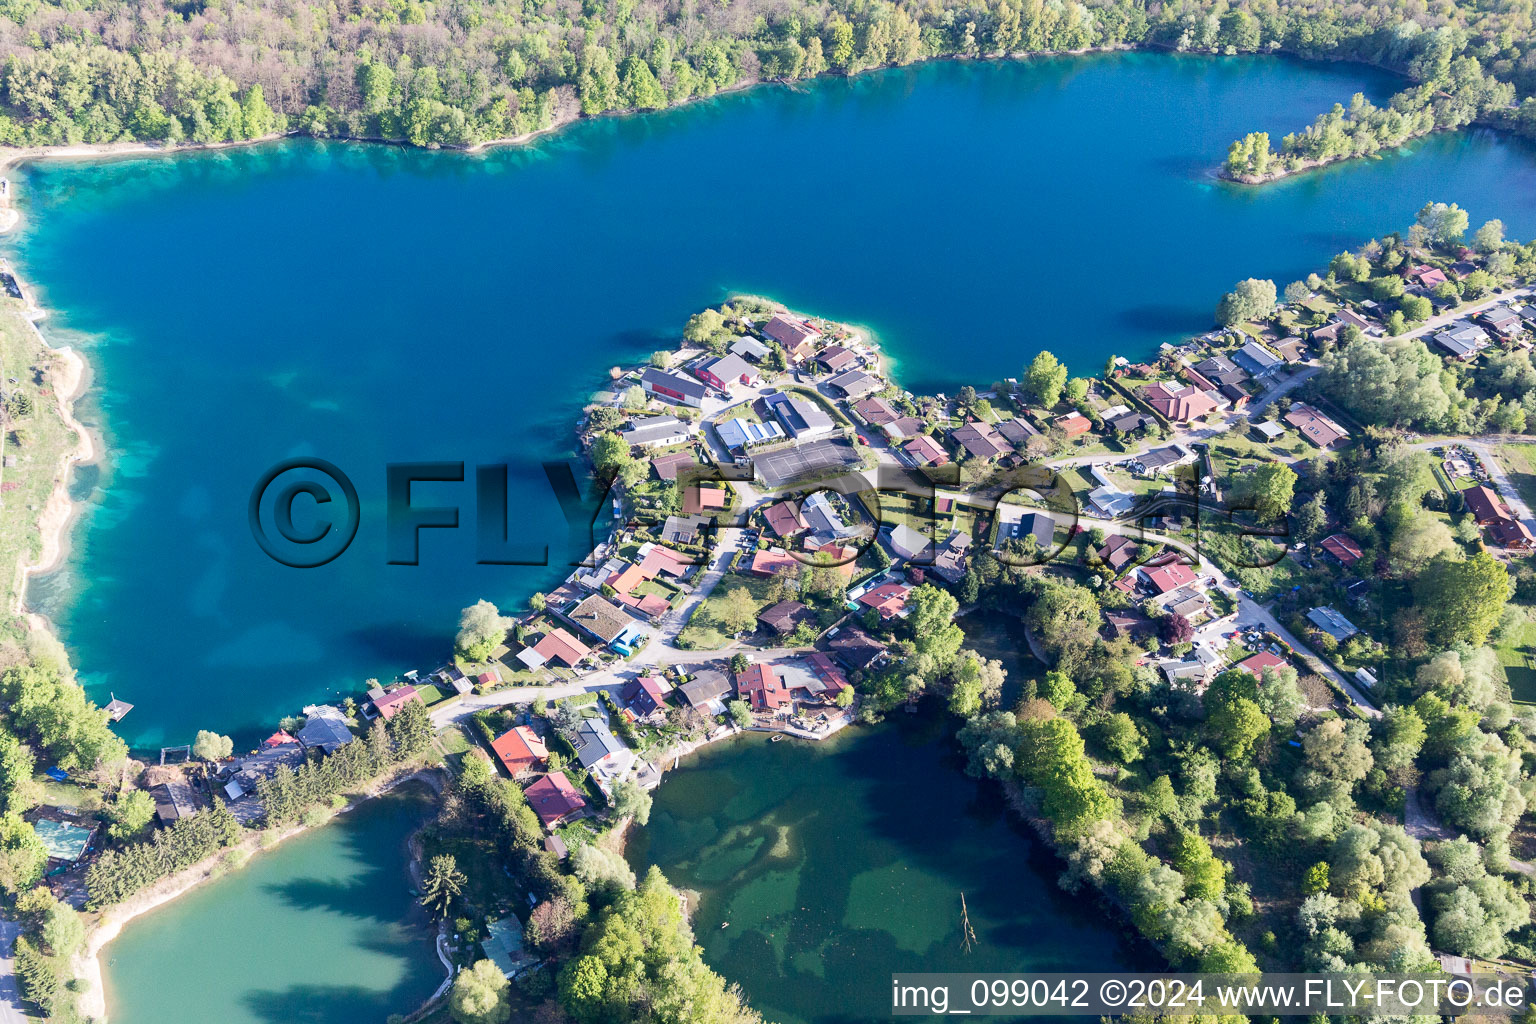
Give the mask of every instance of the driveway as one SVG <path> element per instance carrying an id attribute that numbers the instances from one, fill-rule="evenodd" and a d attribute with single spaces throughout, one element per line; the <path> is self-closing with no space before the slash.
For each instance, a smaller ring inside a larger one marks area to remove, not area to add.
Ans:
<path id="1" fill-rule="evenodd" d="M 0 918 L 0 1024 L 31 1024 L 31 1019 L 22 1010 L 14 969 L 13 946 L 21 930 L 18 923 Z"/>

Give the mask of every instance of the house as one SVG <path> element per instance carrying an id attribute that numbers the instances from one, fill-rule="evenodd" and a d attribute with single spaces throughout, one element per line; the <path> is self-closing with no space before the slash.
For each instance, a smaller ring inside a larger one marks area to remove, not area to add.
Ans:
<path id="1" fill-rule="evenodd" d="M 634 420 L 629 428 L 620 434 L 621 439 L 632 447 L 665 447 L 683 443 L 691 437 L 693 427 L 668 414 Z"/>
<path id="2" fill-rule="evenodd" d="M 827 638 L 827 645 L 832 655 L 850 671 L 866 670 L 880 662 L 886 654 L 886 646 L 872 637 L 859 626 L 849 625 L 838 629 Z"/>
<path id="3" fill-rule="evenodd" d="M 1169 382 L 1157 382 L 1144 386 L 1141 390 L 1143 400 L 1157 413 L 1173 423 L 1186 422 L 1206 415 L 1218 408 L 1218 402 L 1209 392 L 1205 392 L 1191 385 L 1177 386 Z"/>
<path id="4" fill-rule="evenodd" d="M 1092 422 L 1078 410 L 1054 419 L 1054 425 L 1063 431 L 1068 438 L 1074 438 L 1088 432 L 1092 427 Z"/>
<path id="5" fill-rule="evenodd" d="M 168 825 L 180 819 L 194 816 L 202 808 L 202 803 L 183 771 L 178 769 L 172 774 L 167 774 L 161 782 L 148 788 L 147 792 L 154 802 L 156 815 L 161 824 Z"/>
<path id="6" fill-rule="evenodd" d="M 1107 483 L 1091 491 L 1088 496 L 1089 503 L 1104 518 L 1114 519 L 1124 515 L 1134 507 L 1135 496 L 1112 483 Z"/>
<path id="7" fill-rule="evenodd" d="M 1443 271 L 1427 264 L 1422 264 L 1412 268 L 1408 275 L 1409 279 L 1423 291 L 1431 291 L 1440 285 L 1447 283 L 1448 279 Z"/>
<path id="8" fill-rule="evenodd" d="M 1480 327 L 1467 321 L 1459 321 L 1444 328 L 1432 335 L 1431 341 L 1453 358 L 1463 361 L 1469 360 L 1490 343 L 1488 333 Z"/>
<path id="9" fill-rule="evenodd" d="M 602 595 L 592 595 L 581 602 L 567 614 L 567 618 L 576 626 L 605 643 L 611 645 L 620 641 L 631 628 L 638 625 L 637 621 L 625 611 Z"/>
<path id="10" fill-rule="evenodd" d="M 1117 534 L 1107 538 L 1103 547 L 1097 550 L 1096 556 L 1113 571 L 1118 573 L 1135 560 L 1139 548 L 1135 541 L 1123 535 Z"/>
<path id="11" fill-rule="evenodd" d="M 954 532 L 937 551 L 930 569 L 951 584 L 959 584 L 965 575 L 972 538 L 968 533 Z"/>
<path id="12" fill-rule="evenodd" d="M 1040 436 L 1040 431 L 1025 420 L 1021 418 L 1014 417 L 1001 420 L 995 425 L 996 431 L 1003 439 L 1016 448 L 1026 444 L 1030 438 Z"/>
<path id="13" fill-rule="evenodd" d="M 781 662 L 778 667 L 782 679 L 793 695 L 805 700 L 818 699 L 826 703 L 834 703 L 838 693 L 850 685 L 842 670 L 825 654 L 813 651 L 801 662 Z"/>
<path id="14" fill-rule="evenodd" d="M 770 351 L 767 345 L 752 337 L 740 337 L 730 345 L 728 351 L 739 356 L 760 362 L 768 356 Z"/>
<path id="15" fill-rule="evenodd" d="M 1345 327 L 1353 327 L 1367 335 L 1377 333 L 1379 328 L 1374 322 L 1348 308 L 1341 308 L 1336 315 L 1341 320 Z M 1362 306 L 1371 305 L 1368 299 Z"/>
<path id="16" fill-rule="evenodd" d="M 1478 319 L 1496 333 L 1506 338 L 1512 338 L 1523 332 L 1524 325 L 1519 315 L 1507 306 L 1497 305 L 1478 314 Z"/>
<path id="17" fill-rule="evenodd" d="M 570 668 L 575 668 L 591 653 L 590 649 L 563 628 L 555 627 L 549 631 L 532 646 L 519 653 L 518 660 L 532 668 L 538 668 L 550 661 L 556 661 Z M 524 658 L 530 652 L 533 658 Z"/>
<path id="18" fill-rule="evenodd" d="M 372 704 L 377 714 L 385 720 L 390 720 L 407 704 L 411 702 L 422 703 L 422 697 L 414 685 L 404 685 L 396 688 L 372 700 Z"/>
<path id="19" fill-rule="evenodd" d="M 1123 434 L 1130 434 L 1156 422 L 1149 414 L 1138 411 L 1129 410 L 1105 420 L 1106 426 L 1112 431 Z"/>
<path id="20" fill-rule="evenodd" d="M 738 385 L 755 386 L 761 382 L 757 369 L 742 357 L 735 354 L 727 354 L 720 357 L 695 366 L 692 371 L 699 379 L 719 389 L 728 391 L 732 387 Z"/>
<path id="21" fill-rule="evenodd" d="M 1132 460 L 1131 469 L 1140 476 L 1159 476 L 1174 469 L 1178 466 L 1194 462 L 1197 458 L 1194 452 L 1182 445 L 1175 444 L 1149 451 Z"/>
<path id="22" fill-rule="evenodd" d="M 906 599 L 911 588 L 901 583 L 889 582 L 865 591 L 857 600 L 862 607 L 875 610 L 882 620 L 889 620 L 905 616 L 906 609 Z"/>
<path id="23" fill-rule="evenodd" d="M 1343 534 L 1334 534 L 1320 542 L 1320 547 L 1343 567 L 1348 568 L 1356 564 L 1363 555 L 1363 551 L 1353 539 Z"/>
<path id="24" fill-rule="evenodd" d="M 1234 412 L 1241 412 L 1248 404 L 1251 397 L 1246 389 L 1237 384 L 1228 384 L 1219 386 L 1217 392 L 1229 405 Z"/>
<path id="25" fill-rule="evenodd" d="M 1142 578 L 1158 595 L 1165 595 L 1196 582 L 1197 575 L 1187 566 L 1174 561 L 1156 568 L 1144 568 L 1140 570 Z"/>
<path id="26" fill-rule="evenodd" d="M 660 400 L 695 408 L 701 407 L 704 399 L 708 393 L 707 386 L 696 380 L 671 372 L 652 367 L 646 369 L 641 376 L 641 385 L 647 394 Z"/>
<path id="27" fill-rule="evenodd" d="M 1266 651 L 1254 655 L 1237 664 L 1234 669 L 1245 671 L 1258 678 L 1262 678 L 1264 671 L 1268 669 L 1280 669 L 1286 667 L 1288 663 L 1284 658 Z"/>
<path id="28" fill-rule="evenodd" d="M 1497 546 L 1512 549 L 1530 550 L 1536 546 L 1536 537 L 1522 521 L 1512 518 L 1497 520 L 1486 527 L 1489 540 Z"/>
<path id="29" fill-rule="evenodd" d="M 799 361 L 814 350 L 823 335 L 807 323 L 777 312 L 761 328 L 762 334 L 782 345 L 791 361 Z"/>
<path id="30" fill-rule="evenodd" d="M 849 536 L 857 532 L 857 528 L 851 527 L 846 523 L 831 504 L 827 491 L 819 490 L 810 494 L 801 502 L 800 513 L 801 518 L 813 535 L 834 538 Z"/>
<path id="31" fill-rule="evenodd" d="M 753 663 L 737 676 L 737 691 L 740 698 L 748 703 L 754 711 L 780 713 L 786 709 L 792 710 L 793 704 L 790 691 L 779 674 L 772 665 L 765 663 Z"/>
<path id="32" fill-rule="evenodd" d="M 952 431 L 950 436 L 953 442 L 965 449 L 972 456 L 987 462 L 1004 455 L 1011 453 L 1013 449 L 1002 438 L 991 424 L 981 421 L 971 421 Z"/>
<path id="33" fill-rule="evenodd" d="M 798 439 L 809 439 L 832 433 L 836 429 L 833 420 L 815 401 L 781 392 L 762 398 L 762 403 L 780 422 L 791 437 Z"/>
<path id="34" fill-rule="evenodd" d="M 860 401 L 852 406 L 853 411 L 863 420 L 873 426 L 883 426 L 893 423 L 901 418 L 901 413 L 884 398 L 876 397 Z"/>
<path id="35" fill-rule="evenodd" d="M 528 950 L 522 925 L 515 915 L 489 923 L 486 927 L 486 938 L 480 943 L 487 958 L 492 961 L 505 978 L 514 978 L 539 962 L 539 958 Z M 551 836 L 550 841 L 559 842 L 558 838 Z"/>
<path id="36" fill-rule="evenodd" d="M 1493 489 L 1485 485 L 1475 485 L 1461 491 L 1467 510 L 1472 513 L 1476 522 L 1481 526 L 1488 525 L 1498 520 L 1514 518 L 1509 508 Z"/>
<path id="37" fill-rule="evenodd" d="M 701 669 L 693 678 L 678 687 L 678 691 L 686 702 L 696 710 L 707 713 L 718 714 L 723 713 L 724 707 L 721 701 L 732 689 L 724 673 L 714 669 Z"/>
<path id="38" fill-rule="evenodd" d="M 785 440 L 787 436 L 778 422 L 772 421 L 764 422 L 737 417 L 715 424 L 715 431 L 721 442 L 728 450 L 743 454 L 750 449 Z"/>
<path id="39" fill-rule="evenodd" d="M 1125 609 L 1109 609 L 1104 612 L 1104 618 L 1109 629 L 1114 636 L 1128 638 L 1134 641 L 1156 634 L 1158 627 L 1157 622 L 1138 609 L 1129 608 Z"/>
<path id="40" fill-rule="evenodd" d="M 600 718 L 586 718 L 579 723 L 571 738 L 579 762 L 586 769 L 617 767 L 622 761 L 625 768 L 633 760 L 633 756 L 626 745 L 613 734 L 606 722 Z"/>
<path id="41" fill-rule="evenodd" d="M 712 519 L 701 514 L 687 515 L 670 515 L 665 519 L 660 535 L 663 542 L 668 544 L 691 545 L 699 541 L 703 530 L 708 525 L 713 523 Z"/>
<path id="42" fill-rule="evenodd" d="M 1263 421 L 1251 424 L 1251 429 L 1267 442 L 1273 442 L 1283 436 L 1285 432 L 1285 427 L 1276 421 Z"/>
<path id="43" fill-rule="evenodd" d="M 1218 354 L 1195 364 L 1194 369 L 1218 388 L 1224 385 L 1240 383 L 1248 378 L 1248 374 L 1237 366 L 1230 358 Z"/>
<path id="44" fill-rule="evenodd" d="M 1310 610 L 1307 615 L 1307 619 L 1318 628 L 1341 642 L 1347 640 L 1361 631 L 1331 606 L 1320 606 Z"/>
<path id="45" fill-rule="evenodd" d="M 928 435 L 920 434 L 908 440 L 903 447 L 908 456 L 919 466 L 940 466 L 948 464 L 950 460 L 945 450 Z"/>
<path id="46" fill-rule="evenodd" d="M 1521 318 L 1526 324 L 1536 326 L 1536 305 L 1526 304 L 1521 307 L 1518 311 Z"/>
<path id="47" fill-rule="evenodd" d="M 1256 341 L 1249 340 L 1232 355 L 1233 362 L 1250 373 L 1255 379 L 1264 379 L 1272 376 L 1283 368 L 1283 361 L 1278 356 Z"/>
<path id="48" fill-rule="evenodd" d="M 684 451 L 656 457 L 651 460 L 651 466 L 659 479 L 665 481 L 675 481 L 682 472 L 688 467 L 698 465 L 692 453 Z"/>
<path id="49" fill-rule="evenodd" d="M 661 679 L 654 676 L 642 676 L 630 681 L 621 692 L 621 701 L 639 717 L 644 718 L 664 709 L 667 704 L 668 685 Z"/>
<path id="50" fill-rule="evenodd" d="M 862 370 L 852 369 L 836 375 L 825 382 L 828 387 L 851 399 L 858 399 L 883 389 L 885 385 L 880 379 Z"/>
<path id="51" fill-rule="evenodd" d="M 903 523 L 894 525 L 885 531 L 885 543 L 895 557 L 909 561 L 922 555 L 931 548 L 931 540 Z"/>
<path id="52" fill-rule="evenodd" d="M 1184 365 L 1179 370 L 1179 375 L 1187 382 L 1203 391 L 1217 391 L 1218 385 L 1206 377 L 1192 366 Z"/>
<path id="53" fill-rule="evenodd" d="M 1200 621 L 1212 613 L 1211 603 L 1207 595 L 1191 587 L 1182 587 L 1167 598 L 1164 607 L 1169 613 L 1180 616 L 1192 622 Z"/>
<path id="54" fill-rule="evenodd" d="M 562 823 L 584 814 L 588 803 L 563 772 L 553 772 L 542 776 L 527 787 L 525 797 L 545 828 L 552 831 Z"/>
<path id="55" fill-rule="evenodd" d="M 784 636 L 793 632 L 801 623 L 814 622 L 815 616 L 804 604 L 793 600 L 783 600 L 759 613 L 757 617 L 758 622 L 765 628 L 780 636 Z"/>
<path id="56" fill-rule="evenodd" d="M 899 440 L 915 436 L 923 432 L 927 425 L 925 421 L 915 416 L 903 416 L 885 425 L 883 429 L 889 439 Z"/>
<path id="57" fill-rule="evenodd" d="M 1205 664 L 1197 660 L 1165 660 L 1157 663 L 1157 667 L 1164 675 L 1169 683 L 1175 684 L 1184 681 L 1200 681 L 1206 678 L 1209 670 Z"/>
<path id="58" fill-rule="evenodd" d="M 493 753 L 514 779 L 536 769 L 547 759 L 548 751 L 544 742 L 530 726 L 522 725 L 509 730 L 493 740 L 491 745 Z"/>
<path id="59" fill-rule="evenodd" d="M 1039 552 L 1050 552 L 1054 544 L 1055 521 L 1043 512 L 1026 511 L 1018 506 L 1004 504 L 997 508 L 998 527 L 997 536 L 999 544 L 1006 540 L 1017 540 L 1025 543 L 1027 538 L 1033 538 Z"/>
<path id="60" fill-rule="evenodd" d="M 794 502 L 786 500 L 768 506 L 763 513 L 764 519 L 769 529 L 779 538 L 788 538 L 805 531 L 807 527 Z"/>
<path id="61" fill-rule="evenodd" d="M 327 755 L 333 753 L 342 746 L 353 741 L 354 737 L 348 725 L 346 717 L 340 709 L 330 705 L 311 705 L 302 709 L 306 719 L 304 726 L 297 731 L 297 739 L 306 749 L 319 749 Z"/>
<path id="62" fill-rule="evenodd" d="M 730 508 L 730 492 L 721 487 L 698 485 L 691 485 L 683 488 L 681 510 L 684 514 L 691 515 L 700 513 L 706 509 L 721 510 Z"/>
<path id="63" fill-rule="evenodd" d="M 1272 342 L 1271 346 L 1287 363 L 1294 363 L 1303 359 L 1306 354 L 1307 346 L 1307 341 L 1300 336 L 1289 336 Z"/>
<path id="64" fill-rule="evenodd" d="M 839 345 L 832 345 L 821 350 L 814 358 L 814 362 L 824 368 L 827 372 L 836 374 L 860 365 L 860 358 L 854 351 Z"/>
<path id="65" fill-rule="evenodd" d="M 1294 403 L 1284 417 L 1285 421 L 1298 429 L 1304 438 L 1320 448 L 1332 448 L 1349 437 L 1349 432 L 1314 407 L 1304 403 Z"/>
<path id="66" fill-rule="evenodd" d="M 781 572 L 798 574 L 803 563 L 781 548 L 768 548 L 754 552 L 749 567 L 749 572 L 756 576 L 771 577 Z"/>

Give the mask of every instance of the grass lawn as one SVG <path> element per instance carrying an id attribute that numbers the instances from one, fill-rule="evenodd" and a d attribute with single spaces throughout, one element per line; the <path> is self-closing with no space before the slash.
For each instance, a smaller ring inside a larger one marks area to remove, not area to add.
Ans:
<path id="1" fill-rule="evenodd" d="M 1536 507 L 1536 460 L 1532 460 L 1536 452 L 1536 446 L 1521 444 L 1500 445 L 1495 451 L 1516 491 L 1527 504 Z"/>
<path id="2" fill-rule="evenodd" d="M 1536 702 L 1536 622 L 1531 621 L 1529 608 L 1523 608 L 1527 618 L 1520 628 L 1511 631 L 1511 635 L 1498 644 L 1496 653 L 1505 670 L 1513 700 L 1521 702 Z"/>
<path id="3" fill-rule="evenodd" d="M 430 707 L 441 702 L 446 699 L 448 695 L 435 685 L 429 684 L 418 684 L 416 688 L 417 693 L 425 704 Z"/>
<path id="4" fill-rule="evenodd" d="M 463 895 L 465 902 L 476 912 L 467 916 L 502 916 L 518 902 L 518 893 L 511 880 L 502 869 L 502 862 L 493 839 L 464 836 L 434 836 L 429 832 L 423 835 L 423 863 L 430 863 L 432 856 L 448 854 L 454 857 L 458 867 L 466 877 Z"/>
<path id="5" fill-rule="evenodd" d="M 731 642 L 732 636 L 724 631 L 719 619 L 719 610 L 727 594 L 743 586 L 751 595 L 758 612 L 770 604 L 769 591 L 773 584 L 773 580 L 747 575 L 734 575 L 722 580 L 712 593 L 703 601 L 678 637 L 685 645 L 696 650 L 717 650 Z"/>

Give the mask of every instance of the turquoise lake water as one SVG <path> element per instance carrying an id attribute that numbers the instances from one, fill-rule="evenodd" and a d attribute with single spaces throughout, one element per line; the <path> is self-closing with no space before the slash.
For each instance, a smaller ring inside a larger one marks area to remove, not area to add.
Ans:
<path id="1" fill-rule="evenodd" d="M 475 156 L 307 141 L 175 158 L 33 165 L 18 175 L 25 230 L 3 243 L 56 314 L 47 330 L 88 348 L 100 385 L 81 410 L 108 432 L 108 466 L 77 481 L 90 506 L 67 567 L 33 586 L 32 601 L 55 620 L 92 690 L 136 703 L 122 730 L 138 746 L 188 742 L 202 726 L 253 737 L 303 704 L 443 657 L 460 607 L 484 596 L 512 608 L 566 569 L 474 565 L 474 464 L 510 461 L 515 527 L 566 560 L 570 536 L 538 463 L 565 453 L 581 402 L 613 366 L 670 344 L 690 311 L 744 290 L 875 328 L 916 390 L 1013 376 L 1043 346 L 1090 373 L 1111 353 L 1142 357 L 1162 341 L 1205 328 L 1218 295 L 1242 276 L 1294 279 L 1369 236 L 1405 226 L 1426 200 L 1460 201 L 1479 220 L 1502 216 L 1514 237 L 1536 234 L 1536 165 L 1529 147 L 1480 131 L 1434 137 L 1381 160 L 1348 164 L 1261 189 L 1222 185 L 1209 176 L 1232 138 L 1250 129 L 1292 130 L 1358 89 L 1383 99 L 1397 83 L 1368 69 L 1264 59 L 1125 54 L 1001 64 L 942 63 L 790 88 L 757 89 L 663 114 L 585 123 L 524 148 Z M 260 553 L 247 527 L 247 497 L 266 469 L 291 456 L 322 456 L 348 472 L 362 496 L 361 526 L 351 550 L 321 569 L 288 569 Z M 386 565 L 384 465 L 425 459 L 468 462 L 469 483 L 418 485 L 415 504 L 458 504 L 462 529 L 424 531 L 420 566 Z"/>
<path id="2" fill-rule="evenodd" d="M 257 855 L 248 865 L 134 921 L 102 953 L 111 1022 L 121 1024 L 381 1024 L 390 1013 L 411 1011 L 433 993 L 446 974 L 434 954 L 432 932 L 408 888 L 406 837 L 428 817 L 432 801 L 423 789 L 412 787 L 366 803 L 331 823 Z"/>

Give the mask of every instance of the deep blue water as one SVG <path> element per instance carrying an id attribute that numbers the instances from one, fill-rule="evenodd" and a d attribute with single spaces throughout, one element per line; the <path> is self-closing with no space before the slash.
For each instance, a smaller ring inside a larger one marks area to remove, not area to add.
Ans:
<path id="1" fill-rule="evenodd" d="M 1083 373 L 1208 325 L 1215 299 L 1239 277 L 1299 278 L 1342 248 L 1406 224 L 1427 200 L 1460 201 L 1479 220 L 1498 215 L 1516 237 L 1536 233 L 1536 166 L 1529 148 L 1483 131 L 1437 136 L 1382 160 L 1352 163 L 1257 190 L 1219 184 L 1209 174 L 1232 138 L 1250 129 L 1291 130 L 1358 89 L 1382 99 L 1396 83 L 1369 69 L 1265 59 L 1130 54 L 998 64 L 949 63 L 732 95 L 664 114 L 584 123 L 526 148 L 473 156 L 310 141 L 204 155 L 36 165 L 19 174 L 26 227 L 5 245 L 54 310 L 50 332 L 88 347 L 99 386 L 82 410 L 108 432 L 109 465 L 79 481 L 91 504 L 66 570 L 35 584 L 32 601 L 56 620 L 88 684 L 138 705 L 122 726 L 131 743 L 187 742 L 199 726 L 252 735 L 307 701 L 443 657 L 460 607 L 484 596 L 512 608 L 565 570 L 474 565 L 474 464 L 511 462 L 516 526 L 564 560 L 570 537 L 538 463 L 565 453 L 580 404 L 611 368 L 669 343 L 691 311 L 741 290 L 874 327 L 915 390 L 1014 376 L 1039 348 L 1050 347 Z M 364 507 L 356 543 L 330 565 L 304 571 L 273 563 L 252 542 L 245 506 L 254 483 L 275 462 L 300 454 L 330 459 L 356 482 Z M 417 486 L 416 504 L 458 503 L 462 529 L 424 533 L 420 566 L 388 566 L 382 507 L 387 462 L 466 461 L 470 481 Z"/>

